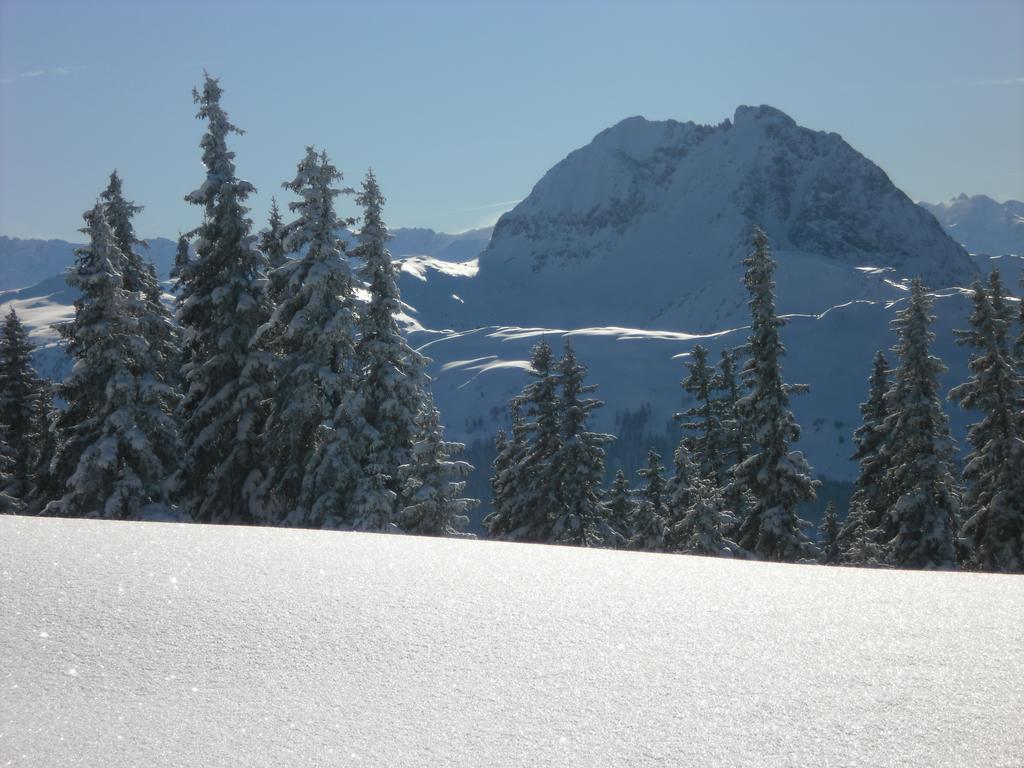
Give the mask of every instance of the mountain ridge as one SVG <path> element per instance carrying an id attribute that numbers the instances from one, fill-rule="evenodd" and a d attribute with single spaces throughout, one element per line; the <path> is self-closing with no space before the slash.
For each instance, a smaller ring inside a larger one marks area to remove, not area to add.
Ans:
<path id="1" fill-rule="evenodd" d="M 775 107 L 740 107 L 733 118 L 714 126 L 631 117 L 599 133 L 588 145 L 572 152 L 548 171 L 523 201 L 499 219 L 487 249 L 481 254 L 476 300 L 480 317 L 497 324 L 511 322 L 520 309 L 514 295 L 526 293 L 556 308 L 554 312 L 541 311 L 539 322 L 580 324 L 613 323 L 642 327 L 677 327 L 689 319 L 670 309 L 689 283 L 701 286 L 735 278 L 754 223 L 765 229 L 781 261 L 791 254 L 854 271 L 858 267 L 892 267 L 900 277 L 922 276 L 930 285 L 967 284 L 976 270 L 966 251 L 946 235 L 937 221 L 894 186 L 885 173 L 835 134 L 803 128 Z M 600 307 L 601 316 L 557 297 L 573 282 L 597 291 L 587 304 Z M 645 289 L 660 313 L 643 312 L 620 295 Z M 825 305 L 797 301 L 788 311 L 822 311 Z"/>

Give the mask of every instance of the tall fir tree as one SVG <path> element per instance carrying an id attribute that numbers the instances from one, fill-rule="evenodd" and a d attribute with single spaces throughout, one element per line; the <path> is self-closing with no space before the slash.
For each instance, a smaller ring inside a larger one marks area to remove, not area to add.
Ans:
<path id="1" fill-rule="evenodd" d="M 687 363 L 688 375 L 682 382 L 683 389 L 693 398 L 695 404 L 675 417 L 683 421 L 683 428 L 693 434 L 687 438 L 689 452 L 696 462 L 702 476 L 711 477 L 717 485 L 721 485 L 725 474 L 723 454 L 727 447 L 721 419 L 722 409 L 714 397 L 715 385 L 715 369 L 708 361 L 708 349 L 698 344 L 693 348 L 690 359 Z"/>
<path id="2" fill-rule="evenodd" d="M 590 431 L 588 421 L 593 411 L 603 406 L 603 401 L 586 396 L 596 390 L 596 385 L 584 384 L 587 368 L 579 361 L 567 339 L 564 353 L 558 365 L 561 382 L 561 395 L 558 406 L 561 435 L 559 447 L 551 459 L 552 484 L 556 491 L 552 538 L 554 542 L 582 546 L 599 546 L 607 543 L 616 536 L 607 523 L 608 512 L 602 498 L 600 487 L 604 477 L 605 446 L 615 439 L 611 435 Z"/>
<path id="3" fill-rule="evenodd" d="M 271 275 L 280 288 L 279 301 L 268 323 L 258 331 L 259 347 L 274 354 L 276 387 L 268 401 L 263 443 L 267 473 L 259 491 L 266 522 L 317 528 L 325 523 L 326 510 L 312 511 L 316 499 L 309 498 L 313 482 L 310 474 L 326 434 L 323 424 L 334 419 L 338 426 L 350 426 L 355 406 L 356 371 L 354 367 L 357 319 L 352 276 L 344 244 L 336 233 L 346 223 L 335 212 L 335 198 L 344 191 L 335 186 L 343 177 L 324 153 L 307 146 L 305 157 L 298 163 L 295 179 L 283 184 L 301 199 L 288 205 L 297 218 L 289 226 L 287 248 L 303 256 L 283 263 Z M 331 517 L 346 522 L 347 510 L 335 509 Z M 353 460 L 348 486 L 357 480 L 357 471 Z"/>
<path id="4" fill-rule="evenodd" d="M 644 483 L 638 492 L 638 502 L 635 509 L 631 544 L 632 548 L 647 551 L 663 551 L 668 545 L 668 504 L 670 497 L 670 490 L 664 476 L 664 467 L 661 456 L 657 451 L 650 449 L 648 453 L 646 466 L 636 472 Z"/>
<path id="5" fill-rule="evenodd" d="M 1006 302 L 998 271 L 992 271 L 987 292 L 978 280 L 972 287 L 973 307 L 969 330 L 957 332 L 958 342 L 972 349 L 969 365 L 971 376 L 968 381 L 952 389 L 948 396 L 966 409 L 980 411 L 982 419 L 968 429 L 968 441 L 972 449 L 965 458 L 963 476 L 968 485 L 963 500 L 964 533 L 973 545 L 972 564 L 984 570 L 1024 572 L 1024 421 L 1019 410 L 1024 391 L 1024 379 L 1014 367 L 1007 344 L 1012 311 Z"/>
<path id="6" fill-rule="evenodd" d="M 883 427 L 887 435 L 888 465 L 885 478 L 893 503 L 889 511 L 893 536 L 885 542 L 888 562 L 900 568 L 952 568 L 955 560 L 954 538 L 959 510 L 959 495 L 953 472 L 954 446 L 939 395 L 938 375 L 946 369 L 941 361 L 929 353 L 934 336 L 929 327 L 934 318 L 929 313 L 932 303 L 920 279 L 914 279 L 907 307 L 898 312 L 892 325 L 899 339 L 893 350 L 899 361 L 887 399 L 887 416 Z"/>
<path id="7" fill-rule="evenodd" d="M 25 503 L 33 493 L 33 473 L 42 453 L 44 438 L 40 428 L 45 426 L 44 416 L 46 410 L 48 385 L 35 372 L 31 360 L 34 349 L 26 330 L 12 306 L 5 320 L 0 339 L 0 431 L 7 445 L 9 464 L 6 470 L 9 477 L 8 492 L 17 500 Z"/>
<path id="8" fill-rule="evenodd" d="M 492 464 L 492 476 L 490 482 L 492 493 L 492 510 L 484 520 L 484 526 L 492 537 L 517 540 L 520 532 L 527 529 L 530 519 L 525 500 L 529 497 L 521 467 L 528 449 L 526 423 L 517 400 L 513 399 L 510 404 L 511 426 L 509 432 L 499 431 L 495 438 L 495 458 Z"/>
<path id="9" fill-rule="evenodd" d="M 108 223 L 109 222 L 122 258 L 122 264 L 116 265 L 122 277 L 123 287 L 126 292 L 142 294 L 143 303 L 138 309 L 139 331 L 149 346 L 161 378 L 172 382 L 178 373 L 180 343 L 171 312 L 163 300 L 163 292 L 152 262 L 138 254 L 137 248 L 148 248 L 148 244 L 137 237 L 132 220 L 144 208 L 124 198 L 123 182 L 115 169 L 110 176 L 108 186 L 100 195 Z"/>
<path id="10" fill-rule="evenodd" d="M 750 294 L 751 330 L 748 346 L 750 356 L 742 371 L 750 392 L 740 400 L 739 406 L 753 439 L 753 454 L 736 467 L 735 476 L 738 483 L 753 494 L 755 501 L 740 524 L 738 545 L 754 555 L 767 560 L 792 561 L 816 556 L 816 549 L 802 530 L 808 524 L 796 515 L 797 503 L 815 498 L 817 481 L 813 480 L 811 468 L 801 452 L 790 452 L 790 444 L 799 438 L 800 430 L 789 408 L 789 395 L 803 388 L 785 384 L 782 377 L 781 359 L 785 352 L 778 329 L 785 323 L 776 313 L 773 276 L 775 264 L 770 254 L 767 237 L 760 228 L 755 228 L 753 239 L 754 251 L 744 262 L 747 268 L 744 281 Z"/>
<path id="11" fill-rule="evenodd" d="M 549 343 L 541 340 L 531 350 L 530 381 L 511 403 L 512 414 L 522 419 L 518 426 L 514 417 L 512 436 L 504 446 L 508 455 L 499 454 L 495 468 L 503 471 L 491 480 L 509 491 L 501 496 L 502 502 L 483 522 L 492 537 L 515 541 L 550 542 L 553 534 L 553 501 L 560 497 L 551 463 L 562 444 L 559 399 L 561 375 Z"/>
<path id="12" fill-rule="evenodd" d="M 610 527 L 620 535 L 619 544 L 628 543 L 632 537 L 636 507 L 636 503 L 627 478 L 623 470 L 617 470 L 607 496 L 608 522 Z"/>
<path id="13" fill-rule="evenodd" d="M 739 520 L 745 519 L 747 509 L 751 506 L 749 495 L 734 478 L 734 469 L 747 458 L 750 443 L 746 422 L 740 413 L 739 404 L 743 394 L 738 372 L 739 350 L 722 349 L 713 385 L 717 395 L 715 402 L 723 437 L 722 458 L 723 473 L 719 479 L 725 505 L 730 514 L 727 519 L 733 522 L 725 523 L 727 531 L 732 533 Z"/>
<path id="14" fill-rule="evenodd" d="M 440 422 L 439 412 L 429 394 L 419 419 L 419 430 L 412 450 L 410 463 L 400 468 L 405 484 L 402 495 L 408 502 L 400 512 L 400 527 L 408 533 L 437 536 L 456 536 L 470 522 L 466 513 L 480 504 L 479 500 L 461 496 L 466 484 L 466 479 L 474 469 L 470 463 L 455 459 L 464 449 L 464 444 L 444 441 L 444 429 Z"/>
<path id="15" fill-rule="evenodd" d="M 369 300 L 360 318 L 360 336 L 356 351 L 360 371 L 360 397 L 363 441 L 359 447 L 362 469 L 359 495 L 366 507 L 357 513 L 367 528 L 376 530 L 392 522 L 398 511 L 395 505 L 401 490 L 400 467 L 411 462 L 412 447 L 417 431 L 417 419 L 424 400 L 422 371 L 425 363 L 419 353 L 411 348 L 398 326 L 397 317 L 402 308 L 395 270 L 387 247 L 388 231 L 381 215 L 385 201 L 372 170 L 365 175 L 357 202 L 363 209 L 363 218 L 356 255 L 363 261 L 363 276 L 369 288 Z"/>
<path id="16" fill-rule="evenodd" d="M 700 468 L 684 439 L 679 442 L 673 454 L 674 473 L 667 483 L 664 519 L 664 548 L 669 551 L 682 552 L 689 548 L 691 538 L 694 532 L 692 525 L 695 521 L 692 514 L 703 481 Z M 712 484 L 718 486 L 713 480 Z"/>
<path id="17" fill-rule="evenodd" d="M 166 519 L 175 517 L 170 504 L 171 478 L 178 450 L 177 427 L 172 417 L 173 392 L 161 378 L 159 352 L 140 331 L 146 299 L 140 290 L 126 291 L 120 270 L 126 261 L 101 204 L 85 214 L 90 244 L 78 250 L 76 263 L 67 276 L 67 283 L 80 291 L 73 320 L 59 328 L 75 365 L 57 392 L 68 405 L 56 416 L 57 452 L 54 462 L 64 495 L 46 505 L 44 515 L 123 519 Z"/>
<path id="18" fill-rule="evenodd" d="M 872 373 L 869 379 L 868 399 L 859 406 L 863 424 L 854 431 L 853 439 L 856 449 L 851 458 L 859 463 L 859 471 L 849 512 L 838 537 L 843 541 L 854 534 L 874 540 L 886 540 L 893 535 L 888 514 L 892 501 L 886 483 L 888 464 L 886 421 L 888 414 L 889 364 L 883 352 L 879 350 L 874 357 Z"/>
<path id="19" fill-rule="evenodd" d="M 217 80 L 206 74 L 202 91 L 193 90 L 193 99 L 199 106 L 197 118 L 208 121 L 201 145 L 206 177 L 201 186 L 186 197 L 187 202 L 203 207 L 203 222 L 195 231 L 195 258 L 183 269 L 179 280 L 178 315 L 183 331 L 184 363 L 182 367 L 185 391 L 180 410 L 184 448 L 181 503 L 194 520 L 203 522 L 250 523 L 262 520 L 258 491 L 265 477 L 261 439 L 271 372 L 270 355 L 252 345 L 255 332 L 269 319 L 271 307 L 264 290 L 266 261 L 255 247 L 245 201 L 256 188 L 236 176 L 233 152 L 226 147 L 229 134 L 242 132 L 231 124 L 220 103 L 222 92 Z"/>
<path id="20" fill-rule="evenodd" d="M 739 464 L 747 457 L 749 446 L 749 437 L 747 433 L 746 424 L 740 413 L 739 404 L 743 395 L 738 373 L 739 351 L 723 348 L 713 384 L 714 389 L 720 393 L 716 401 L 720 421 L 725 439 L 723 462 L 730 469 Z M 729 478 L 722 478 L 723 484 Z"/>

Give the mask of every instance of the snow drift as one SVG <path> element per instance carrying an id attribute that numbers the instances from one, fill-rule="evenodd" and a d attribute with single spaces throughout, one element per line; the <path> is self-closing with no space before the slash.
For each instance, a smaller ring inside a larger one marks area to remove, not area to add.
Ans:
<path id="1" fill-rule="evenodd" d="M 372 766 L 562 766 L 735 765 L 1012 766 L 1024 755 L 1024 678 L 1020 626 L 1024 597 L 1019 576 L 836 569 L 526 545 L 290 530 L 6 517 L 0 520 L 0 765 L 207 766 L 357 765 Z"/>

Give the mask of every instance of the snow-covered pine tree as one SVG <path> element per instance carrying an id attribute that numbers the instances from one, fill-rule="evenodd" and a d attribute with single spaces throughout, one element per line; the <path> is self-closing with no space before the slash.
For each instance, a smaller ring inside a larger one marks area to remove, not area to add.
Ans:
<path id="1" fill-rule="evenodd" d="M 840 563 L 841 553 L 839 537 L 840 529 L 836 508 L 834 502 L 828 501 L 822 522 L 819 527 L 819 536 L 818 541 L 820 550 L 819 563 L 828 565 Z"/>
<path id="2" fill-rule="evenodd" d="M 745 421 L 739 411 L 739 403 L 742 397 L 742 391 L 737 372 L 740 350 L 723 349 L 713 384 L 715 391 L 719 393 L 714 402 L 723 434 L 722 459 L 724 471 L 719 480 L 726 508 L 730 511 L 732 523 L 726 523 L 726 531 L 733 534 L 736 524 L 745 517 L 747 508 L 753 503 L 749 495 L 734 478 L 734 469 L 747 458 L 750 442 Z"/>
<path id="3" fill-rule="evenodd" d="M 685 438 L 678 443 L 673 455 L 674 473 L 666 485 L 665 509 L 663 518 L 664 534 L 664 548 L 668 551 L 680 552 L 687 550 L 693 531 L 690 526 L 693 521 L 691 512 L 695 504 L 698 487 L 701 481 L 701 474 L 698 464 L 688 449 Z"/>
<path id="4" fill-rule="evenodd" d="M 515 419 L 510 446 L 515 452 L 506 459 L 508 476 L 501 481 L 511 490 L 507 506 L 496 510 L 485 519 L 484 525 L 492 536 L 510 540 L 546 543 L 552 541 L 552 531 L 559 490 L 552 468 L 552 459 L 561 448 L 562 439 L 559 397 L 561 374 L 549 344 L 543 340 L 532 347 L 529 375 L 532 379 L 514 399 L 511 407 L 514 415 L 518 412 L 522 417 L 522 437 L 517 439 Z"/>
<path id="5" fill-rule="evenodd" d="M 713 383 L 713 388 L 721 394 L 715 400 L 724 436 L 724 463 L 728 469 L 742 462 L 747 457 L 749 445 L 749 437 L 747 433 L 746 424 L 739 411 L 739 404 L 743 394 L 737 371 L 739 354 L 737 350 L 723 349 Z"/>
<path id="6" fill-rule="evenodd" d="M 840 563 L 864 567 L 877 567 L 884 561 L 884 553 L 877 542 L 877 530 L 869 527 L 869 511 L 864 502 L 851 500 L 845 521 L 841 527 L 840 550 Z"/>
<path id="7" fill-rule="evenodd" d="M 623 543 L 628 543 L 632 537 L 636 504 L 627 478 L 623 470 L 619 469 L 616 473 L 607 496 L 608 522 L 609 526 L 620 535 Z"/>
<path id="8" fill-rule="evenodd" d="M 1014 367 L 1007 344 L 1012 312 L 1007 305 L 998 272 L 993 270 L 987 291 L 977 280 L 972 287 L 973 305 L 969 331 L 957 331 L 958 342 L 973 349 L 969 364 L 971 376 L 968 381 L 952 389 L 948 396 L 966 409 L 980 411 L 982 418 L 968 429 L 968 440 L 972 449 L 965 458 L 964 479 L 968 485 L 963 500 L 964 535 L 973 543 L 972 564 L 981 569 L 1010 572 L 1024 572 L 1024 423 L 1019 410 L 1024 391 L 1024 380 Z"/>
<path id="9" fill-rule="evenodd" d="M 717 485 L 722 485 L 726 471 L 722 456 L 727 447 L 721 420 L 722 409 L 714 399 L 715 379 L 715 370 L 708 362 L 708 349 L 698 344 L 692 350 L 690 359 L 686 364 L 689 373 L 682 383 L 682 387 L 692 398 L 695 404 L 681 413 L 676 414 L 676 418 L 683 421 L 683 429 L 693 433 L 687 440 L 690 453 L 697 464 L 702 476 L 712 478 Z"/>
<path id="10" fill-rule="evenodd" d="M 363 220 L 355 253 L 363 261 L 363 276 L 369 288 L 369 300 L 360 319 L 360 336 L 355 353 L 361 370 L 360 385 L 361 420 L 365 426 L 359 456 L 363 469 L 362 478 L 380 477 L 358 493 L 368 506 L 365 514 L 357 512 L 367 528 L 376 530 L 393 522 L 398 510 L 395 504 L 402 486 L 399 467 L 410 463 L 413 442 L 417 432 L 417 419 L 425 399 L 422 373 L 426 360 L 406 342 L 396 319 L 402 308 L 396 275 L 387 245 L 389 234 L 381 215 L 385 200 L 371 169 L 364 178 L 357 202 L 363 209 Z"/>
<path id="11" fill-rule="evenodd" d="M 887 400 L 889 388 L 889 364 L 883 352 L 879 350 L 874 357 L 872 373 L 869 379 L 869 392 L 867 401 L 861 404 L 862 425 L 855 430 L 853 437 L 856 449 L 851 458 L 859 463 L 860 470 L 855 482 L 856 488 L 851 500 L 850 512 L 840 531 L 839 538 L 842 543 L 857 530 L 857 535 L 873 540 L 877 539 L 888 540 L 895 534 L 891 529 L 888 511 L 893 501 L 889 496 L 885 480 L 888 467 L 888 455 L 885 450 L 887 434 L 885 428 L 888 411 Z"/>
<path id="12" fill-rule="evenodd" d="M 643 484 L 638 493 L 638 502 L 635 507 L 633 528 L 630 543 L 631 548 L 646 551 L 664 551 L 668 545 L 669 533 L 667 529 L 669 525 L 667 504 L 669 500 L 669 488 L 664 476 L 664 468 L 661 455 L 653 449 L 649 449 L 646 466 L 636 472 Z"/>
<path id="13" fill-rule="evenodd" d="M 561 382 L 561 396 L 558 402 L 561 441 L 550 461 L 552 484 L 555 490 L 552 540 L 557 543 L 585 546 L 601 546 L 617 537 L 608 527 L 608 511 L 602 498 L 600 487 L 604 477 L 604 446 L 614 441 L 614 436 L 590 431 L 587 423 L 591 413 L 604 405 L 602 401 L 585 396 L 596 390 L 596 385 L 584 385 L 587 368 L 577 358 L 567 338 L 563 355 L 558 365 Z"/>
<path id="14" fill-rule="evenodd" d="M 919 278 L 912 281 L 908 306 L 898 312 L 892 325 L 899 338 L 893 350 L 899 361 L 887 399 L 887 414 L 883 428 L 887 435 L 888 464 L 885 481 L 894 502 L 889 512 L 894 536 L 885 542 L 887 561 L 900 568 L 953 568 L 955 558 L 954 537 L 959 511 L 959 495 L 953 475 L 953 442 L 949 432 L 948 421 L 939 398 L 938 374 L 946 369 L 941 361 L 929 353 L 934 334 L 928 328 L 934 318 L 929 313 L 932 302 Z"/>
<path id="15" fill-rule="evenodd" d="M 511 428 L 509 432 L 499 431 L 495 439 L 496 456 L 492 464 L 493 473 L 490 482 L 492 493 L 492 510 L 486 517 L 483 524 L 490 536 L 503 539 L 516 540 L 527 534 L 532 520 L 527 502 L 533 496 L 529 491 L 528 480 L 523 473 L 522 467 L 528 451 L 527 428 L 518 399 L 514 398 L 509 404 L 511 416 Z"/>
<path id="16" fill-rule="evenodd" d="M 205 522 L 255 523 L 262 520 L 257 491 L 264 478 L 261 440 L 271 367 L 269 354 L 253 346 L 254 334 L 270 317 L 270 305 L 264 290 L 266 261 L 256 248 L 244 202 L 255 188 L 235 175 L 234 154 L 226 148 L 228 135 L 242 132 L 230 123 L 220 104 L 222 92 L 217 80 L 206 74 L 202 91 L 192 91 L 199 108 L 197 118 L 209 121 L 201 144 L 206 175 L 203 184 L 185 199 L 203 208 L 204 221 L 195 231 L 195 256 L 179 276 L 178 315 L 183 331 L 185 393 L 180 408 L 184 449 L 181 496 L 182 506 L 194 520 Z"/>
<path id="17" fill-rule="evenodd" d="M 24 502 L 33 494 L 33 471 L 41 455 L 43 436 L 40 432 L 46 407 L 48 386 L 36 373 L 30 360 L 34 349 L 27 332 L 12 306 L 5 320 L 0 337 L 0 423 L 7 447 L 10 464 L 6 470 L 9 477 L 8 492 L 15 498 Z"/>
<path id="18" fill-rule="evenodd" d="M 183 271 L 187 269 L 190 260 L 189 245 L 188 238 L 184 235 L 180 235 L 177 242 L 174 263 L 170 273 L 171 278 L 177 280 L 179 279 Z"/>
<path id="19" fill-rule="evenodd" d="M 467 512 L 479 505 L 479 500 L 460 496 L 465 487 L 465 480 L 474 469 L 468 462 L 453 459 L 464 450 L 464 444 L 445 441 L 439 413 L 429 392 L 419 419 L 419 432 L 412 450 L 411 463 L 400 467 L 405 483 L 402 496 L 409 501 L 400 514 L 400 527 L 407 533 L 436 536 L 456 536 L 468 523 Z"/>
<path id="20" fill-rule="evenodd" d="M 65 490 L 61 498 L 50 502 L 43 512 L 48 515 L 121 519 L 166 519 L 175 517 L 170 504 L 171 478 L 179 446 L 176 425 L 172 417 L 173 392 L 160 377 L 161 357 L 139 330 L 146 300 L 141 291 L 125 291 L 120 269 L 126 261 L 107 219 L 104 207 L 99 204 L 85 215 L 90 244 L 80 249 L 66 281 L 80 292 L 73 320 L 59 328 L 75 365 L 57 392 L 68 405 L 56 418 L 58 438 L 55 465 Z"/>
<path id="21" fill-rule="evenodd" d="M 739 407 L 753 440 L 753 453 L 736 467 L 735 473 L 736 482 L 753 494 L 754 503 L 740 524 L 738 544 L 754 556 L 769 560 L 792 561 L 816 556 L 816 548 L 802 530 L 808 524 L 797 516 L 796 507 L 799 502 L 815 499 L 817 482 L 813 479 L 811 468 L 801 452 L 790 452 L 790 443 L 799 439 L 800 430 L 789 408 L 789 396 L 804 389 L 783 383 L 780 358 L 786 353 L 778 332 L 784 321 L 776 315 L 773 274 L 775 263 L 770 254 L 767 237 L 760 228 L 755 228 L 753 238 L 754 252 L 743 262 L 747 268 L 744 281 L 750 294 L 751 332 L 748 344 L 749 357 L 742 374 L 750 392 L 740 400 Z"/>
<path id="22" fill-rule="evenodd" d="M 137 312 L 139 319 L 139 331 L 147 343 L 159 368 L 158 373 L 162 379 L 172 381 L 178 374 L 180 341 L 170 311 L 163 301 L 163 293 L 153 263 L 145 259 L 136 251 L 137 247 L 148 248 L 148 244 L 137 237 L 131 219 L 144 208 L 124 198 L 123 183 L 116 170 L 111 173 L 108 186 L 100 195 L 106 216 L 123 259 L 123 264 L 116 265 L 122 276 L 123 289 L 129 293 L 141 293 L 144 302 Z"/>
<path id="23" fill-rule="evenodd" d="M 287 252 L 285 246 L 286 231 L 280 211 L 275 197 L 272 197 L 268 221 L 268 228 L 260 234 L 260 247 L 266 258 L 270 270 L 276 270 L 287 262 Z"/>
<path id="24" fill-rule="evenodd" d="M 279 289 L 279 301 L 268 323 L 258 331 L 259 346 L 275 355 L 275 389 L 268 401 L 263 441 L 267 475 L 260 489 L 261 507 L 268 515 L 267 522 L 314 528 L 324 524 L 323 510 L 311 513 L 316 499 L 304 499 L 304 489 L 311 488 L 308 475 L 327 433 L 322 426 L 343 409 L 339 420 L 350 424 L 355 406 L 356 372 L 354 366 L 357 315 L 355 309 L 352 275 L 344 245 L 336 233 L 348 222 L 337 217 L 334 199 L 344 191 L 333 186 L 343 178 L 325 153 L 308 146 L 293 180 L 283 184 L 301 199 L 288 205 L 297 218 L 290 225 L 285 247 L 294 252 L 304 251 L 301 257 L 284 262 L 270 275 Z M 338 522 L 350 523 L 346 509 L 335 509 L 330 516 Z M 353 465 L 352 480 L 357 474 Z"/>
<path id="25" fill-rule="evenodd" d="M 693 477 L 690 494 L 691 506 L 687 511 L 685 520 L 680 530 L 686 534 L 686 538 L 680 540 L 678 548 L 691 554 L 710 556 L 730 556 L 739 551 L 737 545 L 725 537 L 723 529 L 733 522 L 732 515 L 727 509 L 722 490 L 713 476 L 698 476 Z"/>

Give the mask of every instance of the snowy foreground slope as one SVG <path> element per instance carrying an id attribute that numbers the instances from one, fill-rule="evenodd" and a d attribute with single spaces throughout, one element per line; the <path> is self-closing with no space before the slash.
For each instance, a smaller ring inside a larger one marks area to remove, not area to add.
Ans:
<path id="1" fill-rule="evenodd" d="M 1024 593 L 1020 577 L 833 569 L 513 544 L 287 530 L 0 517 L 0 765 L 29 766 L 633 766 L 731 765 L 1020 766 L 1024 757 L 1024 638 L 1020 632 Z"/>

